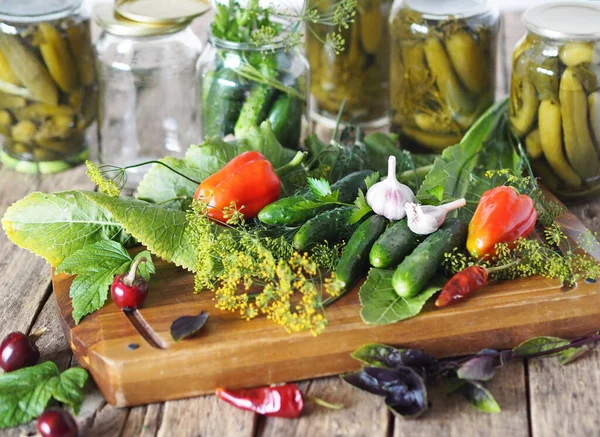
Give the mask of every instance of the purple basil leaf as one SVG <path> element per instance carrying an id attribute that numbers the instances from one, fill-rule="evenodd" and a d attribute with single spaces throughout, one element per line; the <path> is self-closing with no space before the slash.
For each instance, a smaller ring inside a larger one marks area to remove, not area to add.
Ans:
<path id="1" fill-rule="evenodd" d="M 385 389 L 382 387 L 378 379 L 364 371 L 367 369 L 364 369 L 358 372 L 342 375 L 341 374 L 341 378 L 346 382 L 361 390 L 380 396 L 384 396 L 386 393 Z"/>
<path id="2" fill-rule="evenodd" d="M 385 400 L 387 406 L 395 413 L 405 418 L 415 418 L 426 412 L 429 406 L 427 398 L 427 391 L 425 383 L 423 379 L 415 370 L 408 367 L 400 367 L 395 370 L 397 379 L 397 383 L 388 385 L 387 389 L 388 393 Z"/>
<path id="3" fill-rule="evenodd" d="M 389 346 L 378 344 L 367 344 L 354 351 L 351 355 L 353 358 L 371 367 L 382 367 L 392 369 L 402 364 L 401 357 L 401 353 L 403 351 Z"/>
<path id="4" fill-rule="evenodd" d="M 209 316 L 207 312 L 202 311 L 196 316 L 184 316 L 177 319 L 173 322 L 170 328 L 171 337 L 177 342 L 193 335 L 200 331 L 205 324 Z"/>
<path id="5" fill-rule="evenodd" d="M 432 355 L 424 351 L 415 349 L 409 349 L 401 352 L 402 365 L 409 367 L 418 371 L 422 374 L 433 374 L 439 370 L 439 361 Z"/>
<path id="6" fill-rule="evenodd" d="M 479 383 L 470 381 L 466 381 L 466 383 L 461 387 L 460 391 L 468 402 L 478 410 L 489 413 L 497 413 L 501 411 L 500 407 L 492 394 Z"/>
<path id="7" fill-rule="evenodd" d="M 513 355 L 513 354 L 512 350 L 503 350 L 500 354 L 500 361 L 501 365 L 505 365 L 506 364 L 512 359 Z"/>
<path id="8" fill-rule="evenodd" d="M 499 354 L 494 355 L 478 355 L 472 358 L 460 366 L 460 367 L 457 371 L 457 375 L 460 379 L 480 381 L 487 381 L 494 377 L 496 369 L 500 364 Z"/>

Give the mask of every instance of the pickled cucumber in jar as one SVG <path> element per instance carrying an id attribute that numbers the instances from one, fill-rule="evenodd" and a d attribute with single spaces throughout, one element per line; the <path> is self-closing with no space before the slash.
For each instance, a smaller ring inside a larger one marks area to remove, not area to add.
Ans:
<path id="1" fill-rule="evenodd" d="M 87 147 L 84 130 L 95 120 L 95 97 L 96 91 L 93 54 L 89 19 L 82 14 L 77 0 L 64 0 L 61 5 L 36 0 L 29 7 L 26 20 L 19 16 L 20 9 L 13 6 L 0 5 L 0 12 L 3 28 L 0 32 L 0 132 L 4 138 L 2 160 L 9 165 L 27 160 L 33 165 L 15 165 L 16 170 L 26 168 L 30 171 L 51 172 L 63 170 L 81 161 L 85 156 Z"/>
<path id="2" fill-rule="evenodd" d="M 326 38 L 332 31 L 332 27 L 324 24 L 310 24 L 306 32 L 306 49 L 311 71 L 312 118 L 327 125 L 335 124 L 335 120 L 344 102 L 343 120 L 374 127 L 387 124 L 389 108 L 389 28 L 388 24 L 391 0 L 358 0 L 354 22 L 340 31 L 343 42 L 341 49 L 337 48 Z M 333 14 L 339 0 L 309 0 L 309 6 L 319 11 L 320 15 Z"/>
<path id="3" fill-rule="evenodd" d="M 510 119 L 512 127 L 524 143 L 534 171 L 551 190 L 564 201 L 577 200 L 590 197 L 600 192 L 600 33 L 597 26 L 585 25 L 593 14 L 600 20 L 600 7 L 576 5 L 561 6 L 549 4 L 527 10 L 523 20 L 530 31 L 518 42 L 513 54 L 513 70 L 510 91 Z M 559 7 L 562 14 L 569 14 L 574 18 L 571 23 L 557 18 L 549 19 Z"/>
<path id="4" fill-rule="evenodd" d="M 391 42 L 391 86 L 392 130 L 400 135 L 403 147 L 416 151 L 440 151 L 459 142 L 464 134 L 486 109 L 494 102 L 495 94 L 496 58 L 499 20 L 497 11 L 481 1 L 453 1 L 407 0 L 403 2 L 395 2 L 390 24 Z"/>

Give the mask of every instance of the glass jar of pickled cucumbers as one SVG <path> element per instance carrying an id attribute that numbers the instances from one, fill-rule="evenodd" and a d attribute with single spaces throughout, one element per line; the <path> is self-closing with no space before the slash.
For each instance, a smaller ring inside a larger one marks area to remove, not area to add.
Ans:
<path id="1" fill-rule="evenodd" d="M 202 50 L 202 43 L 190 27 L 193 18 L 209 9 L 211 4 L 200 0 L 169 2 L 166 8 L 164 0 L 120 0 L 115 5 L 107 3 L 94 6 L 94 18 L 103 31 L 96 43 L 99 94 L 98 115 L 99 157 L 101 163 L 125 166 L 158 159 L 166 156 L 183 157 L 189 145 L 198 143 L 202 140 L 199 117 L 200 108 L 196 96 L 196 66 Z M 127 188 L 134 188 L 141 179 L 149 167 L 138 167 L 128 171 Z"/>
<path id="2" fill-rule="evenodd" d="M 89 17 L 82 7 L 81 0 L 31 0 L 26 2 L 14 1 L 0 3 L 0 132 L 3 136 L 3 145 L 0 158 L 4 164 L 19 171 L 33 173 L 52 173 L 62 171 L 83 161 L 88 154 L 85 130 L 96 118 L 96 85 Z"/>
<path id="3" fill-rule="evenodd" d="M 391 46 L 391 86 L 392 130 L 400 135 L 403 147 L 417 151 L 439 152 L 446 147 L 458 143 L 464 134 L 484 111 L 494 102 L 496 69 L 497 39 L 499 28 L 499 12 L 485 0 L 395 0 L 390 20 Z"/>
<path id="4" fill-rule="evenodd" d="M 306 32 L 307 54 L 311 69 L 311 119 L 333 128 L 343 102 L 345 102 L 343 120 L 374 128 L 383 127 L 389 123 L 389 32 L 388 23 L 392 0 L 358 0 L 356 16 L 348 29 L 342 29 L 341 34 L 345 43 L 342 50 L 337 53 L 332 44 L 325 39 L 332 30 L 331 26 L 323 24 L 310 25 L 310 30 Z M 325 16 L 334 12 L 338 0 L 310 0 L 309 4 Z"/>
<path id="5" fill-rule="evenodd" d="M 590 2 L 563 2 L 546 4 L 528 10 L 522 18 L 528 31 L 516 46 L 513 56 L 510 119 L 513 127 L 523 140 L 534 171 L 548 188 L 563 200 L 569 201 L 587 198 L 600 192 L 600 5 Z"/>
<path id="6" fill-rule="evenodd" d="M 245 138 L 251 129 L 268 120 L 276 137 L 284 147 L 298 149 L 306 110 L 309 65 L 303 53 L 296 48 L 286 47 L 285 42 L 275 42 L 269 46 L 258 46 L 252 43 L 239 43 L 217 38 L 209 31 L 209 43 L 199 62 L 198 74 L 200 84 L 200 99 L 202 103 L 202 116 L 203 136 L 208 137 L 221 137 L 231 134 L 238 138 Z"/>

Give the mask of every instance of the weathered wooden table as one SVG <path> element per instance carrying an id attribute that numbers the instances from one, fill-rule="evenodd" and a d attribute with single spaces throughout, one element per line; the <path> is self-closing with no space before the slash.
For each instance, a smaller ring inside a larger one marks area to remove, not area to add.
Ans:
<path id="1" fill-rule="evenodd" d="M 298 420 L 288 420 L 265 418 L 237 410 L 209 396 L 127 409 L 118 409 L 107 405 L 92 383 L 78 419 L 82 436 L 143 436 L 182 437 L 191 436 L 214 437 L 305 437 L 323 437 L 480 436 L 560 436 L 581 437 L 600 436 L 599 394 L 600 390 L 600 351 L 595 351 L 573 364 L 561 368 L 556 359 L 536 360 L 512 364 L 502 370 L 488 386 L 502 407 L 502 413 L 489 415 L 477 412 L 457 396 L 448 398 L 441 392 L 432 394 L 433 409 L 419 421 L 408 421 L 393 417 L 384 406 L 383 399 L 360 392 L 335 377 L 304 382 L 302 386 L 308 394 L 346 405 L 343 410 L 335 411 L 309 407 L 305 416 Z M 32 332 L 46 327 L 48 331 L 38 342 L 43 360 L 53 360 L 62 370 L 76 364 L 60 329 L 50 283 L 50 270 L 43 260 L 12 245 L 4 234 L 0 232 L 0 339 L 12 331 Z M 34 191 L 57 191 L 69 189 L 94 189 L 80 168 L 59 175 L 43 177 L 19 174 L 0 167 L 0 217 L 9 205 Z M 508 90 L 509 60 L 512 47 L 523 32 L 518 13 L 505 14 L 500 45 L 499 92 L 505 95 Z M 570 209 L 593 231 L 600 232 L 600 200 L 574 206 Z M 0 432 L 1 437 L 34 434 L 33 425 Z"/>

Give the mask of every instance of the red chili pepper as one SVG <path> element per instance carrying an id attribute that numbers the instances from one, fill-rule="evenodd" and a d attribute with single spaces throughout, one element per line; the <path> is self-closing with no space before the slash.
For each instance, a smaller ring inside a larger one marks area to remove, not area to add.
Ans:
<path id="1" fill-rule="evenodd" d="M 302 414 L 304 407 L 304 397 L 302 393 L 298 388 L 296 384 L 291 383 L 279 386 L 255 388 L 253 389 L 229 390 L 220 388 L 215 391 L 218 398 L 227 402 L 232 405 L 244 410 L 251 411 L 265 416 L 285 418 L 297 418 Z"/>
<path id="2" fill-rule="evenodd" d="M 209 204 L 208 216 L 213 219 L 224 222 L 226 219 L 223 214 L 223 210 L 229 207 L 233 203 L 246 219 L 254 218 L 265 206 L 279 199 L 281 186 L 280 178 L 275 172 L 271 163 L 259 152 L 252 151 L 241 154 L 232 160 L 223 168 L 203 181 L 199 186 L 194 196 L 195 199 L 200 199 Z"/>
<path id="3" fill-rule="evenodd" d="M 532 231 L 537 220 L 537 213 L 532 199 L 526 195 L 521 195 L 512 188 L 501 186 L 488 191 L 482 196 L 469 226 L 467 249 L 474 258 L 485 259 L 495 255 L 495 244 L 500 243 L 508 243 L 510 248 L 520 238 L 527 237 Z"/>
<path id="4" fill-rule="evenodd" d="M 434 304 L 438 307 L 445 307 L 454 303 L 465 300 L 471 296 L 488 282 L 488 270 L 479 266 L 471 266 L 454 275 L 443 288 L 441 293 Z"/>

